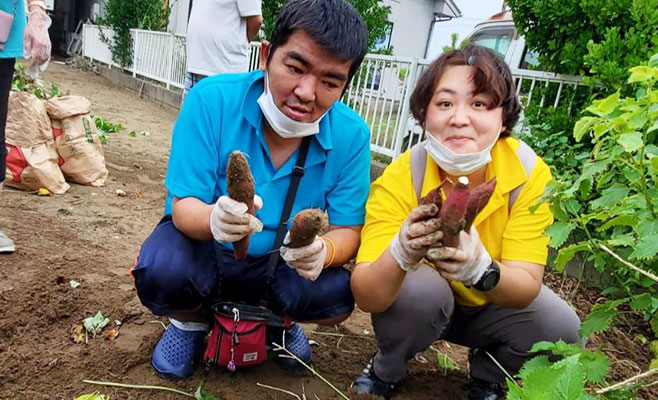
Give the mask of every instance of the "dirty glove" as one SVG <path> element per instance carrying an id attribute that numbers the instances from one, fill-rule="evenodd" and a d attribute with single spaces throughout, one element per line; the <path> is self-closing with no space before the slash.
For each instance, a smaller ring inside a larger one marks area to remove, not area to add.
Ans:
<path id="1" fill-rule="evenodd" d="M 247 213 L 248 207 L 245 203 L 235 201 L 227 196 L 221 196 L 214 205 L 210 215 L 210 226 L 214 239 L 220 242 L 227 243 L 235 242 L 245 237 L 261 231 L 263 227 L 262 223 L 259 219 L 252 215 Z M 262 208 L 262 200 L 258 195 L 254 195 L 254 205 L 256 210 Z"/>
<path id="2" fill-rule="evenodd" d="M 408 217 L 405 220 L 399 232 L 392 240 L 389 246 L 389 251 L 402 270 L 407 271 L 412 271 L 417 269 L 430 246 L 437 243 L 444 236 L 440 230 L 441 225 L 437 215 L 439 210 L 435 204 L 422 205 L 412 210 Z"/>
<path id="3" fill-rule="evenodd" d="M 433 262 L 433 263 L 442 276 L 449 281 L 460 281 L 467 285 L 473 285 L 478 282 L 484 273 L 492 263 L 492 259 L 482 243 L 475 228 L 471 227 L 470 232 L 461 231 L 460 235 L 458 248 L 440 247 L 434 247 L 427 251 L 427 259 Z"/>
<path id="4" fill-rule="evenodd" d="M 28 71 L 33 78 L 37 78 L 39 70 L 43 71 L 47 68 L 51 53 L 51 42 L 49 36 L 48 29 L 51 24 L 51 20 L 44 10 L 38 8 L 29 13 L 28 22 L 24 32 L 24 58 L 30 61 Z"/>
<path id="5" fill-rule="evenodd" d="M 327 251 L 326 242 L 317 236 L 311 244 L 297 248 L 291 248 L 286 246 L 290 241 L 290 232 L 288 231 L 284 240 L 284 245 L 280 249 L 280 253 L 282 257 L 291 268 L 295 269 L 298 274 L 307 280 L 314 281 L 319 277 L 323 269 Z"/>

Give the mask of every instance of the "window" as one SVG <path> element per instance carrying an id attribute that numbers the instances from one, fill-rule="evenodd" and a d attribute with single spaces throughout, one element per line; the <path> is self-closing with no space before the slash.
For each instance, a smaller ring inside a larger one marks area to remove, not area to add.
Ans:
<path id="1" fill-rule="evenodd" d="M 507 52 L 514 35 L 514 29 L 513 25 L 508 27 L 503 27 L 487 29 L 477 32 L 471 37 L 471 43 L 488 48 L 498 53 L 501 57 L 505 58 Z"/>
<path id="2" fill-rule="evenodd" d="M 387 50 L 390 48 L 391 37 L 393 28 L 393 23 L 388 22 L 386 26 L 384 36 L 379 38 L 375 40 L 374 46 L 374 50 L 378 51 L 382 51 Z"/>
<path id="3" fill-rule="evenodd" d="M 526 47 L 524 48 L 524 52 L 520 67 L 522 69 L 535 70 L 539 71 L 543 71 L 543 69 L 539 63 L 538 59 L 538 55 L 536 51 L 530 50 Z"/>

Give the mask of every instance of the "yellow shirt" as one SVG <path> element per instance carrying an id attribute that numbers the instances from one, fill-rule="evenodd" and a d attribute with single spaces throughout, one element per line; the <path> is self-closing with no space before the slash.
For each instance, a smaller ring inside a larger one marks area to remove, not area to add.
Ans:
<path id="1" fill-rule="evenodd" d="M 533 214 L 528 210 L 543 195 L 546 184 L 552 179 L 548 166 L 538 156 L 534 168 L 528 178 L 516 153 L 519 143 L 515 138 L 507 137 L 498 140 L 491 153 L 493 161 L 486 166 L 486 181 L 496 176 L 497 184 L 489 203 L 477 216 L 474 223 L 483 244 L 493 259 L 528 262 L 542 265 L 546 265 L 549 238 L 542 234 L 554 219 L 547 204 L 541 204 Z M 409 150 L 386 168 L 382 175 L 372 184 L 366 208 L 366 219 L 361 235 L 361 244 L 356 260 L 356 264 L 373 262 L 382 254 L 412 209 L 419 206 L 412 182 Z M 454 280 L 451 285 L 458 304 L 466 306 L 478 306 L 488 303 L 483 293 L 473 288 L 469 288 Z M 428 153 L 425 174 L 421 192 L 421 198 L 440 184 L 439 168 Z M 525 183 L 510 211 L 508 205 L 509 194 L 512 190 Z"/>

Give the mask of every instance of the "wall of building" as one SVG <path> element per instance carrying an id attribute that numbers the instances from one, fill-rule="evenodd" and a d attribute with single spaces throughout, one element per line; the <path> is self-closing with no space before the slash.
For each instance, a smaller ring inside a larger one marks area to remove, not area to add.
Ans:
<path id="1" fill-rule="evenodd" d="M 391 46 L 393 46 L 393 54 L 397 56 L 424 57 L 431 26 L 434 16 L 434 8 L 435 0 L 383 0 L 384 5 L 391 6 L 391 13 L 388 20 L 393 23 L 391 39 Z"/>

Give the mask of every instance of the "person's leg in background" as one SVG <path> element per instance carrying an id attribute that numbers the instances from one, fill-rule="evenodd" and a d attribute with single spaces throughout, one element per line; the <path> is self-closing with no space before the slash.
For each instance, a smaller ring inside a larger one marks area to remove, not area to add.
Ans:
<path id="1" fill-rule="evenodd" d="M 4 58 L 0 60 L 0 192 L 1 194 L 6 172 L 6 161 L 5 130 L 7 115 L 9 92 L 11 88 L 13 77 L 15 58 Z M 0 253 L 11 253 L 15 251 L 15 243 L 9 238 L 0 229 Z"/>
<path id="2" fill-rule="evenodd" d="M 186 75 L 184 82 L 184 87 L 182 96 L 181 101 L 181 107 L 188 93 L 191 89 L 197 83 L 201 80 L 207 77 L 206 75 L 197 74 L 195 73 L 187 72 Z"/>

